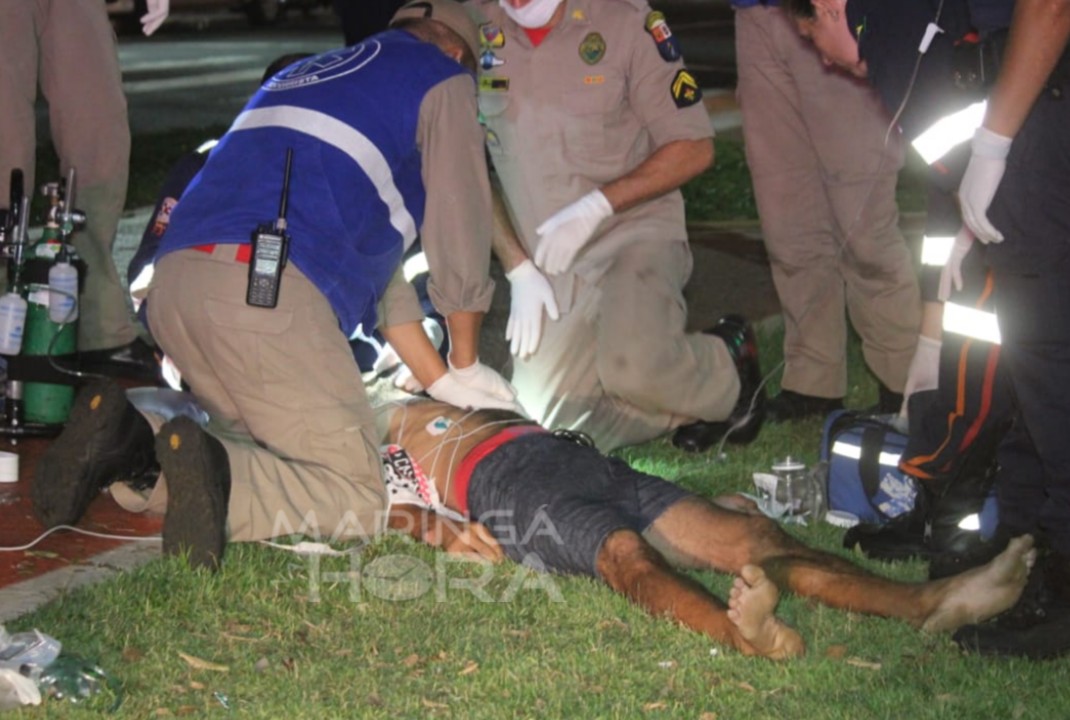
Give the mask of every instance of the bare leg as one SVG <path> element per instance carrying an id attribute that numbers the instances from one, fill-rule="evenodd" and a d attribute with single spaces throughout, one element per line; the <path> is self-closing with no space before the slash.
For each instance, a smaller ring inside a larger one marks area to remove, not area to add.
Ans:
<path id="1" fill-rule="evenodd" d="M 620 530 L 611 534 L 604 543 L 597 558 L 597 572 L 607 584 L 655 616 L 670 617 L 688 628 L 702 633 L 745 654 L 780 659 L 801 655 L 805 649 L 799 634 L 775 618 L 773 614 L 779 595 L 776 588 L 758 568 L 735 594 L 731 610 L 698 583 L 676 572 L 665 561 L 640 535 L 629 530 Z"/>
<path id="2" fill-rule="evenodd" d="M 653 547 L 672 562 L 687 567 L 704 567 L 739 575 L 745 565 L 758 565 L 779 588 L 816 599 L 831 607 L 901 619 L 927 630 L 952 630 L 967 623 L 986 619 L 1012 606 L 1020 594 L 1033 561 L 1032 537 L 1014 539 L 1003 553 L 987 565 L 954 577 L 926 583 L 902 583 L 875 576 L 840 557 L 807 547 L 784 532 L 769 518 L 736 512 L 693 498 L 672 505 L 644 535 Z"/>

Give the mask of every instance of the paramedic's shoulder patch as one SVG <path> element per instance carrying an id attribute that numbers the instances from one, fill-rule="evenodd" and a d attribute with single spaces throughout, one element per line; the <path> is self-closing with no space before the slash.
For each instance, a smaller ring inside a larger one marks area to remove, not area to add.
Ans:
<path id="1" fill-rule="evenodd" d="M 683 108 L 691 106 L 701 101 L 702 97 L 701 91 L 695 79 L 687 70 L 681 69 L 675 75 L 671 83 L 671 94 L 675 103 L 678 108 Z"/>

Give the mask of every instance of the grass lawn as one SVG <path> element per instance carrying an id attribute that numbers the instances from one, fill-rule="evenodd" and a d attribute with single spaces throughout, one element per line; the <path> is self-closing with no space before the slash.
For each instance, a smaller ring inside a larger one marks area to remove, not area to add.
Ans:
<path id="1" fill-rule="evenodd" d="M 508 562 L 493 569 L 457 561 L 393 535 L 353 549 L 351 556 L 308 560 L 260 545 L 232 545 L 217 576 L 192 572 L 176 559 L 159 560 L 103 584 L 76 591 L 8 625 L 9 632 L 37 627 L 63 641 L 66 651 L 97 661 L 121 686 L 117 696 L 110 689 L 81 706 L 52 703 L 14 713 L 10 717 L 90 717 L 395 718 L 699 718 L 703 719 L 1066 718 L 1070 692 L 1058 677 L 1069 664 L 985 659 L 962 655 L 947 636 L 922 634 L 899 622 L 834 611 L 795 597 L 783 597 L 777 614 L 798 628 L 810 647 L 806 658 L 782 664 L 743 657 L 664 620 L 649 617 L 593 580 L 533 575 Z M 745 449 L 729 449 L 726 458 L 684 455 L 663 439 L 618 453 L 635 467 L 669 478 L 705 496 L 750 489 L 750 475 L 789 453 L 812 463 L 818 455 L 819 421 L 767 427 L 757 442 Z M 687 188 L 692 219 L 715 220 L 754 217 L 739 145 L 718 144 L 719 168 Z M 134 140 L 135 159 L 174 157 L 211 133 Z M 851 347 L 848 405 L 859 407 L 876 401 L 876 385 L 863 368 L 857 341 Z M 840 554 L 841 530 L 822 525 L 790 529 L 812 544 Z M 772 324 L 761 328 L 762 358 L 767 372 L 780 361 L 780 329 Z M 907 581 L 925 578 L 922 563 L 885 565 L 857 558 L 868 567 Z M 140 169 L 131 184 L 131 207 L 150 204 L 154 193 L 139 194 L 163 175 Z M 696 579 L 724 597 L 732 579 L 698 572 Z M 904 198 L 918 184 L 907 177 Z"/>

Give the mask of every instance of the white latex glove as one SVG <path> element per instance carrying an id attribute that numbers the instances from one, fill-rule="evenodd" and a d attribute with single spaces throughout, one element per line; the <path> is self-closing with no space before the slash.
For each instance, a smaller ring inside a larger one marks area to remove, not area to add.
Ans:
<path id="1" fill-rule="evenodd" d="M 422 384 L 412 373 L 408 366 L 402 364 L 393 378 L 392 384 L 396 388 L 414 395 L 421 392 L 425 389 Z"/>
<path id="2" fill-rule="evenodd" d="M 959 189 L 959 198 L 964 221 L 982 243 L 998 243 L 1003 241 L 1003 235 L 990 222 L 987 216 L 988 209 L 1004 174 L 1007 158 L 1013 139 L 991 132 L 982 126 L 976 130 L 972 143 L 972 154 Z"/>
<path id="3" fill-rule="evenodd" d="M 957 234 L 947 261 L 941 271 L 938 290 L 938 300 L 946 301 L 950 298 L 952 284 L 956 291 L 961 291 L 963 285 L 962 274 L 962 262 L 971 249 L 974 242 L 974 235 L 967 226 L 963 226 Z"/>
<path id="4" fill-rule="evenodd" d="M 523 414 L 523 410 L 514 399 L 506 400 L 498 396 L 464 384 L 455 371 L 450 370 L 427 388 L 427 393 L 434 399 L 457 407 L 478 409 L 493 408 L 508 410 Z"/>
<path id="5" fill-rule="evenodd" d="M 916 392 L 938 388 L 940 354 L 942 345 L 941 341 L 921 335 L 918 340 L 916 351 L 912 359 L 903 393 L 904 399 L 900 415 L 906 417 L 908 401 L 911 395 Z"/>
<path id="6" fill-rule="evenodd" d="M 501 400 L 513 403 L 516 398 L 516 389 L 497 372 L 478 361 L 465 368 L 456 368 L 449 359 L 449 373 L 465 386 L 495 397 Z"/>
<path id="7" fill-rule="evenodd" d="M 505 336 L 510 342 L 510 349 L 514 356 L 527 357 L 534 353 L 540 343 L 544 309 L 551 320 L 558 320 L 559 314 L 553 289 L 531 260 L 526 260 L 506 274 L 511 290 L 511 305 Z"/>
<path id="8" fill-rule="evenodd" d="M 146 0 L 147 12 L 140 19 L 144 35 L 149 37 L 161 26 L 168 16 L 170 0 Z"/>
<path id="9" fill-rule="evenodd" d="M 379 352 L 372 368 L 373 373 L 377 375 L 381 375 L 391 370 L 401 364 L 401 360 L 397 353 L 389 343 L 385 343 L 379 348 Z"/>
<path id="10" fill-rule="evenodd" d="M 613 208 L 601 191 L 596 189 L 556 213 L 535 229 L 540 238 L 534 259 L 536 264 L 545 272 L 552 275 L 562 273 L 568 270 L 577 254 L 591 238 L 602 221 L 613 215 Z"/>

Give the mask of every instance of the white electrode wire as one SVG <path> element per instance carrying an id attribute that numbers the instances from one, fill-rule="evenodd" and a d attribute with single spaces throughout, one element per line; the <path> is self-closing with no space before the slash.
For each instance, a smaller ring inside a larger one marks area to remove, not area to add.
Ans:
<path id="1" fill-rule="evenodd" d="M 160 535 L 143 536 L 131 535 L 120 535 L 96 532 L 68 525 L 57 525 L 47 530 L 28 543 L 20 546 L 0 546 L 0 552 L 12 552 L 25 551 L 31 549 L 52 534 L 60 530 L 69 530 L 78 533 L 98 538 L 125 541 L 158 541 L 162 539 Z"/>

